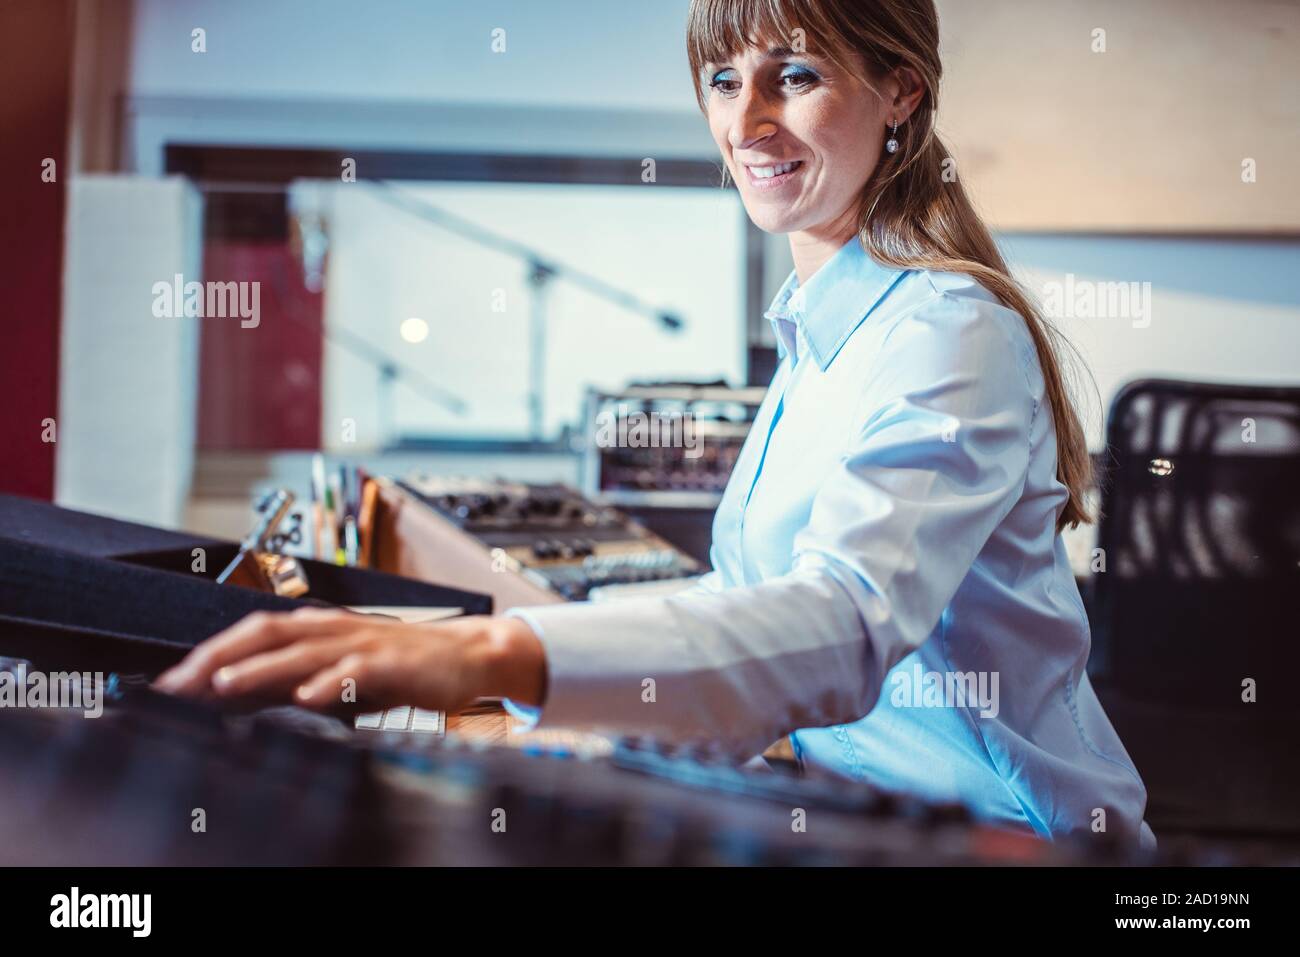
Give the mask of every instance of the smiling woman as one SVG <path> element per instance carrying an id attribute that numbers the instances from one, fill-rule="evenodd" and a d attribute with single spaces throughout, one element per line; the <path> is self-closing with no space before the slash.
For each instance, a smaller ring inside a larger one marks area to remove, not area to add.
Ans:
<path id="1" fill-rule="evenodd" d="M 1059 520 L 1062 527 L 1089 521 L 1084 497 L 1091 480 L 1091 461 L 1057 353 L 1068 347 L 1019 288 L 955 174 L 955 163 L 933 128 L 941 75 L 938 19 L 932 0 L 883 0 L 866 3 L 849 0 L 699 0 L 692 4 L 688 25 L 688 55 L 698 101 L 732 178 L 736 179 L 751 219 L 764 231 L 789 233 L 796 270 L 804 281 L 855 233 L 878 263 L 971 275 L 1024 320 L 1030 330 L 1047 385 L 1058 439 L 1059 477 L 1071 494 Z M 794 168 L 780 173 L 775 166 L 794 163 Z"/>
<path id="2" fill-rule="evenodd" d="M 768 309 L 782 358 L 730 477 L 713 525 L 712 571 L 687 593 L 619 602 L 548 605 L 435 625 L 374 624 L 337 611 L 249 618 L 202 646 L 158 683 L 175 693 L 290 697 L 305 706 L 336 709 L 349 682 L 368 705 L 453 709 L 480 696 L 503 696 L 523 719 L 542 725 L 707 740 L 747 758 L 787 733 L 803 765 L 936 800 L 959 800 L 984 820 L 1050 837 L 1096 835 L 1134 847 L 1155 841 L 1143 818 L 1147 793 L 1084 673 L 1091 635 L 1059 529 L 1088 519 L 1083 504 L 1089 462 L 1047 327 L 1014 282 L 948 165 L 932 123 L 940 74 L 937 15 L 930 0 L 693 0 L 686 39 L 700 107 L 751 219 L 764 230 L 788 235 L 795 267 Z"/>
<path id="3" fill-rule="evenodd" d="M 857 226 L 853 202 L 876 167 L 884 122 L 897 125 L 896 113 L 913 107 L 921 91 L 913 71 L 898 74 L 912 85 L 900 110 L 887 110 L 884 98 L 829 58 L 810 54 L 800 41 L 798 49 L 782 45 L 744 48 L 705 63 L 699 72 L 709 90 L 703 101 L 711 130 L 730 175 L 738 181 L 752 220 L 768 232 L 805 234 L 795 250 L 807 276 L 817 268 L 815 246 L 832 253 Z"/>

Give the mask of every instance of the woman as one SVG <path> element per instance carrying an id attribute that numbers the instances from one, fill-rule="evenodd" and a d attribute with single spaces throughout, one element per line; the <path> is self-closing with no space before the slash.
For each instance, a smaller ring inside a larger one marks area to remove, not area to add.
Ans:
<path id="1" fill-rule="evenodd" d="M 427 626 L 382 623 L 327 610 L 252 616 L 198 648 L 158 683 L 179 694 L 284 695 L 307 707 L 336 707 L 348 678 L 370 705 L 407 704 L 454 710 L 481 696 L 503 696 L 544 726 L 593 727 L 720 741 L 751 755 L 788 732 L 804 764 L 937 799 L 960 799 L 982 817 L 1050 836 L 1106 833 L 1133 845 L 1155 843 L 1143 817 L 1145 789 L 1084 674 L 1090 632 L 1059 531 L 1085 521 L 1089 458 L 1048 329 L 1013 280 L 963 190 L 933 125 L 940 74 L 937 17 L 931 0 L 693 0 L 687 46 L 700 106 L 749 214 L 760 229 L 789 235 L 795 268 L 769 310 L 783 358 L 714 519 L 713 571 L 687 594 L 603 605 L 560 605 Z"/>

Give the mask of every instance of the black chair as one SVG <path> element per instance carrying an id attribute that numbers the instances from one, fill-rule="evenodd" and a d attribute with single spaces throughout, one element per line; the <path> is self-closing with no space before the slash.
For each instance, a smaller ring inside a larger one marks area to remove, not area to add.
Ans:
<path id="1" fill-rule="evenodd" d="M 1300 592 L 1300 388 L 1218 385 L 1144 379 L 1124 387 L 1111 406 L 1107 435 L 1109 463 L 1103 480 L 1098 544 L 1106 567 L 1093 580 L 1093 652 L 1089 668 L 1095 687 L 1149 788 L 1148 822 L 1159 833 L 1300 835 L 1300 763 L 1294 759 L 1300 742 L 1300 639 L 1295 613 Z M 1253 681 L 1255 702 L 1243 700 Z"/>

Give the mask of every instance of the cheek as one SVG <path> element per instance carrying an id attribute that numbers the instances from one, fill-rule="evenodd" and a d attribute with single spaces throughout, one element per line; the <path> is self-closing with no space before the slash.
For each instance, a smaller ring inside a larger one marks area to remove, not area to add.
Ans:
<path id="1" fill-rule="evenodd" d="M 835 185 L 845 191 L 855 191 L 864 185 L 878 162 L 878 151 L 883 148 L 883 137 L 879 136 L 874 126 L 875 118 L 859 110 L 837 110 L 828 105 L 819 121 L 817 147 L 822 155 L 822 161 L 826 168 L 833 173 Z"/>
<path id="2" fill-rule="evenodd" d="M 828 106 L 820 119 L 820 142 L 828 157 L 833 158 L 838 166 L 860 165 L 866 156 L 871 155 L 871 142 L 873 135 L 872 118 L 859 111 L 836 110 Z"/>
<path id="3" fill-rule="evenodd" d="M 709 130 L 719 150 L 726 156 L 729 152 L 729 139 L 727 134 L 728 124 L 722 109 L 711 106 L 707 115 Z"/>

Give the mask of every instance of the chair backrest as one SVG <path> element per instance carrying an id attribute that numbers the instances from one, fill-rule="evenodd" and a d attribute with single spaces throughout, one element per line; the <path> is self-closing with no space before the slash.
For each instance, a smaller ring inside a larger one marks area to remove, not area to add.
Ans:
<path id="1" fill-rule="evenodd" d="M 1094 577 L 1093 676 L 1135 698 L 1192 706 L 1201 711 L 1240 706 L 1246 678 L 1271 685 L 1257 700 L 1261 711 L 1300 709 L 1300 693 L 1278 693 L 1300 665 L 1300 451 L 1300 388 L 1204 384 L 1152 379 L 1130 383 L 1113 401 L 1107 428 L 1109 462 L 1104 475 L 1098 543 L 1105 568 Z"/>

